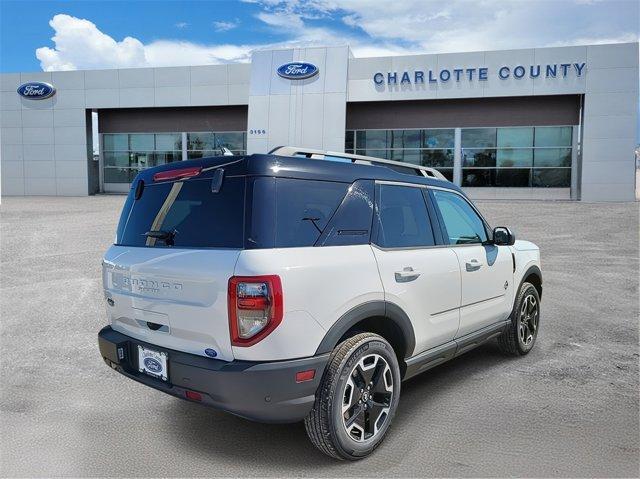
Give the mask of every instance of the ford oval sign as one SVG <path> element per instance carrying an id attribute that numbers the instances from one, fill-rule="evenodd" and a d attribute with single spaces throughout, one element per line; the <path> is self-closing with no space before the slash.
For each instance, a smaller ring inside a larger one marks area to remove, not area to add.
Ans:
<path id="1" fill-rule="evenodd" d="M 291 62 L 293 63 L 288 63 L 281 66 L 277 69 L 277 74 L 281 77 L 288 79 L 297 80 L 306 79 L 312 77 L 318 73 L 318 68 L 313 64 L 302 62 Z"/>
<path id="2" fill-rule="evenodd" d="M 30 82 L 22 84 L 18 87 L 17 91 L 19 95 L 25 98 L 33 100 L 40 100 L 52 97 L 55 94 L 56 90 L 51 84 L 43 82 Z"/>
<path id="3" fill-rule="evenodd" d="M 148 357 L 144 359 L 144 365 L 146 369 L 153 373 L 158 373 L 162 372 L 162 366 L 160 362 L 153 358 L 149 357 Z"/>

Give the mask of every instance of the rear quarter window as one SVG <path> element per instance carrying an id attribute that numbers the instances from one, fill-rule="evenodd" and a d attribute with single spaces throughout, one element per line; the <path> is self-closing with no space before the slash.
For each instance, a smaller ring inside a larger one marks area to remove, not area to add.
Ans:
<path id="1" fill-rule="evenodd" d="M 350 184 L 326 181 L 263 177 L 265 178 L 255 178 L 249 188 L 251 199 L 251 206 L 248 212 L 248 231 L 247 248 L 268 248 L 305 247 L 314 246 L 347 193 Z"/>

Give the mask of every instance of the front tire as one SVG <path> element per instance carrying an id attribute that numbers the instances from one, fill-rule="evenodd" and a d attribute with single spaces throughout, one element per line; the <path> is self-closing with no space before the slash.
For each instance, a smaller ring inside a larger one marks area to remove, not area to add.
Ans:
<path id="1" fill-rule="evenodd" d="M 305 420 L 305 428 L 312 443 L 321 451 L 331 457 L 344 460 L 356 460 L 361 459 L 372 453 L 385 437 L 396 411 L 400 394 L 400 372 L 397 358 L 393 349 L 385 339 L 378 335 L 370 333 L 362 333 L 349 338 L 338 345 L 332 353 L 317 392 L 313 408 Z"/>
<path id="2" fill-rule="evenodd" d="M 535 286 L 528 282 L 524 282 L 521 287 L 515 302 L 509 323 L 503 332 L 498 338 L 498 343 L 501 351 L 507 354 L 515 356 L 527 355 L 533 347 L 537 338 L 540 324 L 540 299 L 539 294 Z"/>

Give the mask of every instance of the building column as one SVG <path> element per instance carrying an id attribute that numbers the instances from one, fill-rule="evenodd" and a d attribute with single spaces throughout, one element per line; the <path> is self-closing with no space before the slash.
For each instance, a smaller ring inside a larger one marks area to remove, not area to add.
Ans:
<path id="1" fill-rule="evenodd" d="M 579 150 L 579 142 L 581 127 L 581 125 L 572 127 L 572 141 L 571 164 L 571 172 L 570 195 L 570 200 L 580 200 L 580 194 L 579 189 L 580 183 L 580 164 L 579 157 L 581 156 Z"/>
<path id="2" fill-rule="evenodd" d="M 461 135 L 461 128 L 455 128 L 454 139 L 454 160 L 453 181 L 457 186 L 461 186 L 462 176 L 462 158 Z"/>
<path id="3" fill-rule="evenodd" d="M 187 148 L 187 135 L 186 131 L 181 133 L 182 155 L 182 161 L 186 161 L 188 159 Z"/>

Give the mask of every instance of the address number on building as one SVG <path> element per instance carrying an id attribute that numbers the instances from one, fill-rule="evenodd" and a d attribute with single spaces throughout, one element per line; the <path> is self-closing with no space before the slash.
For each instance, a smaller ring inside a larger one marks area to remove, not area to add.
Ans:
<path id="1" fill-rule="evenodd" d="M 249 132 L 249 134 L 256 135 L 264 135 L 266 134 L 266 130 L 264 129 L 250 129 Z"/>

